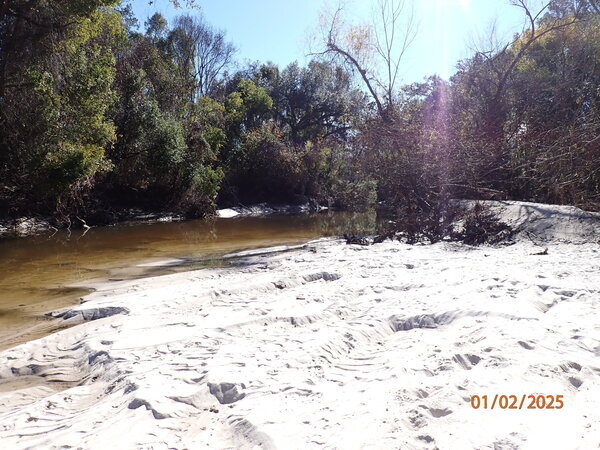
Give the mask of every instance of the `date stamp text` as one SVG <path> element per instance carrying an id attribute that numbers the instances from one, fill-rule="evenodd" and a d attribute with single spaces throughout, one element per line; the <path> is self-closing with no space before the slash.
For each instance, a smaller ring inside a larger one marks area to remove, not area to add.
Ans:
<path id="1" fill-rule="evenodd" d="M 472 395 L 470 403 L 473 409 L 516 409 L 520 410 L 525 409 L 562 409 L 564 406 L 563 395 L 530 395 L 526 394 L 520 395 L 502 395 L 496 394 L 492 396 L 484 395 Z"/>

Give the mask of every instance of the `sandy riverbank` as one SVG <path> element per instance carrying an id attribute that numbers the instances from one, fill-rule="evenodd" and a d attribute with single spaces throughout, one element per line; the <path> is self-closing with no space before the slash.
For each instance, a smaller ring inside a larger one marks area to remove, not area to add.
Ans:
<path id="1" fill-rule="evenodd" d="M 82 324 L 0 353 L 0 442 L 7 448 L 108 448 L 315 448 L 597 448 L 600 444 L 600 413 L 596 407 L 600 392 L 600 220 L 575 209 L 512 203 L 500 206 L 503 216 L 521 229 L 516 245 L 498 248 L 476 248 L 449 243 L 415 247 L 391 241 L 373 247 L 349 246 L 338 240 L 322 240 L 295 251 L 266 255 L 248 255 L 232 268 L 203 270 L 101 286 L 80 305 L 60 312 L 66 323 Z M 564 407 L 559 410 L 475 410 L 469 405 L 470 395 L 564 395 Z M 548 255 L 534 255 L 547 247 Z"/>

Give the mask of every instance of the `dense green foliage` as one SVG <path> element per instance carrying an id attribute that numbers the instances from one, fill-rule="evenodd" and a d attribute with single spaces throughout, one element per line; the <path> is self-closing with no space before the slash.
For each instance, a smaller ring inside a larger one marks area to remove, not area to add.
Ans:
<path id="1" fill-rule="evenodd" d="M 294 64 L 281 71 L 276 66 L 256 64 L 245 70 L 228 74 L 235 48 L 226 41 L 224 33 L 209 26 L 201 17 L 181 16 L 171 26 L 157 13 L 147 21 L 145 33 L 139 33 L 130 9 L 118 5 L 116 1 L 81 1 L 64 6 L 40 0 L 35 8 L 17 9 L 30 2 L 18 2 L 2 17 L 2 43 L 4 64 L 8 68 L 2 84 L 1 115 L 0 205 L 6 214 L 45 213 L 67 221 L 71 215 L 100 216 L 129 207 L 176 210 L 191 217 L 210 213 L 218 196 L 221 203 L 268 201 L 305 201 L 311 197 L 323 202 L 337 201 L 336 190 L 351 161 L 342 155 L 349 142 L 349 131 L 365 106 L 363 93 L 353 87 L 349 73 L 326 63 L 313 62 L 305 69 Z M 345 203 L 351 194 L 344 192 L 338 202 Z M 47 25 L 59 23 L 60 27 L 47 31 Z"/>
<path id="2" fill-rule="evenodd" d="M 234 46 L 199 15 L 178 17 L 171 25 L 158 13 L 147 21 L 141 33 L 129 9 L 116 0 L 12 0 L 0 6 L 0 216 L 37 213 L 50 214 L 67 223 L 73 216 L 106 217 L 113 211 L 134 207 L 152 210 L 175 210 L 190 217 L 209 214 L 215 206 L 257 202 L 315 202 L 358 208 L 378 201 L 421 205 L 452 196 L 479 198 L 507 198 L 567 203 L 598 209 L 600 204 L 600 20 L 596 3 L 556 0 L 539 20 L 503 50 L 479 53 L 459 64 L 456 74 L 448 81 L 436 77 L 386 93 L 387 102 L 369 103 L 369 90 L 360 90 L 361 75 L 322 57 L 303 67 L 255 63 L 233 72 Z"/>
<path id="3" fill-rule="evenodd" d="M 17 208 L 26 204 L 32 208 L 42 208 L 46 205 L 60 206 L 63 192 L 67 190 L 79 190 L 95 174 L 109 169 L 111 163 L 104 158 L 104 149 L 115 141 L 115 126 L 105 115 L 114 100 L 115 58 L 112 46 L 124 38 L 120 15 L 109 6 L 115 2 L 113 1 L 73 2 L 50 5 L 46 2 L 18 2 L 1 16 L 0 120 L 1 134 L 0 172 L 2 179 L 0 196 L 8 199 L 9 206 Z"/>

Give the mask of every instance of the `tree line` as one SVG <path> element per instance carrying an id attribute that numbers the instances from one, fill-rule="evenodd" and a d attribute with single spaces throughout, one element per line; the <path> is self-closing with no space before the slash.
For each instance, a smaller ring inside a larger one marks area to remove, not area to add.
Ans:
<path id="1" fill-rule="evenodd" d="M 240 65 L 236 60 L 236 49 L 224 32 L 211 26 L 200 13 L 180 16 L 170 23 L 157 13 L 139 27 L 130 7 L 115 0 L 8 0 L 0 8 L 0 215 L 51 214 L 60 222 L 76 216 L 102 223 L 128 208 L 177 211 L 191 218 L 210 214 L 216 206 L 258 202 L 304 202 L 308 199 L 341 207 L 361 208 L 377 201 L 422 207 L 454 197 L 516 199 L 573 204 L 600 210 L 600 9 L 596 0 L 553 0 L 535 12 L 523 1 L 512 1 L 529 23 L 510 43 L 474 50 L 473 56 L 459 63 L 455 74 L 447 81 L 434 75 L 419 83 L 401 86 L 398 74 L 404 54 L 417 33 L 408 3 L 401 0 L 379 0 L 373 25 L 345 23 L 341 7 L 321 17 L 319 47 L 312 52 L 313 59 L 304 67 L 294 63 L 282 68 L 266 61 Z"/>
<path id="2" fill-rule="evenodd" d="M 361 123 L 355 145 L 364 171 L 377 185 L 378 198 L 421 211 L 443 207 L 449 198 L 511 199 L 576 205 L 595 210 L 600 210 L 600 4 L 597 0 L 553 0 L 534 8 L 524 0 L 510 0 L 511 5 L 520 10 L 527 24 L 510 42 L 500 43 L 492 28 L 487 44 L 473 51 L 473 56 L 458 63 L 456 72 L 448 81 L 433 75 L 423 82 L 396 87 L 396 74 L 407 46 L 414 37 L 413 18 L 405 0 L 378 0 L 375 25 L 368 27 L 345 22 L 342 8 L 334 9 L 321 24 L 321 49 L 315 53 L 332 59 L 352 69 L 364 83 L 374 106 Z"/>

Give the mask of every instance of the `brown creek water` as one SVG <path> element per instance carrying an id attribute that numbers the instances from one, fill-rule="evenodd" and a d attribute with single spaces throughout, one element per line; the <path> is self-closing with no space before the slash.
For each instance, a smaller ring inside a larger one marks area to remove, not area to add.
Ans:
<path id="1" fill-rule="evenodd" d="M 141 223 L 92 228 L 84 234 L 82 230 L 60 232 L 50 235 L 0 240 L 0 350 L 49 334 L 61 328 L 61 321 L 47 317 L 47 312 L 78 303 L 81 297 L 90 292 L 88 286 L 94 283 L 139 278 L 202 268 L 223 266 L 228 263 L 221 256 L 235 251 L 282 245 L 300 244 L 319 237 L 340 235 L 345 232 L 358 233 L 373 233 L 376 229 L 378 221 L 375 211 L 360 213 L 340 212 L 294 215 L 275 215 L 264 217 L 249 217 L 164 223 Z"/>

